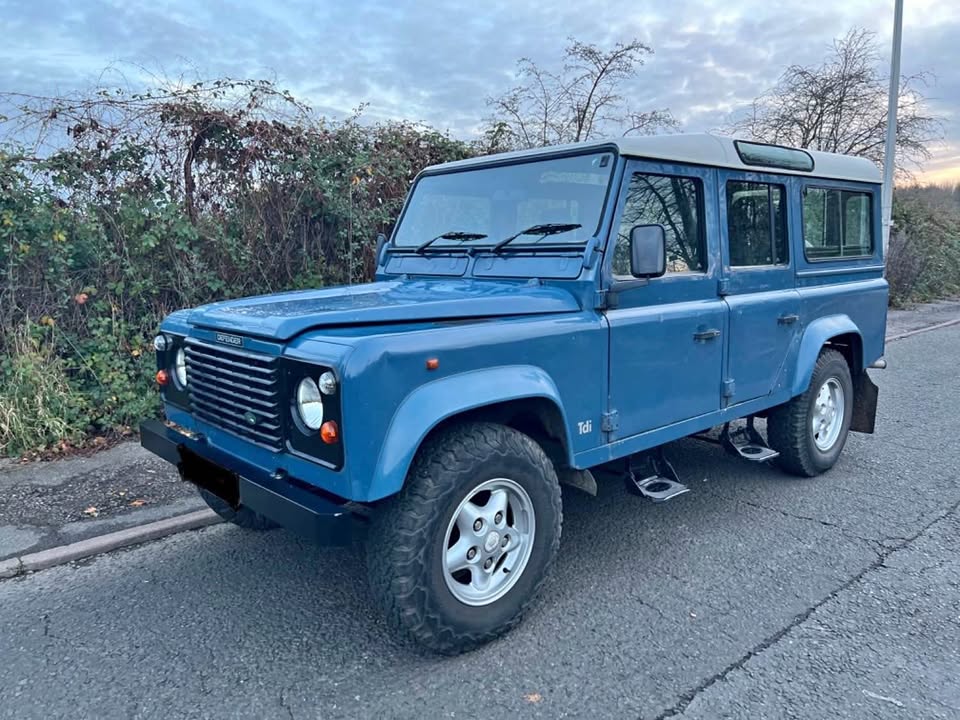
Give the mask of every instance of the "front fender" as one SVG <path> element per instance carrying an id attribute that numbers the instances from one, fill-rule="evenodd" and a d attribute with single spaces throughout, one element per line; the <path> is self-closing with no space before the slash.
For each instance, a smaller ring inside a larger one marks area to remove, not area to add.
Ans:
<path id="1" fill-rule="evenodd" d="M 442 421 L 460 413 L 496 403 L 527 398 L 544 398 L 554 403 L 563 417 L 564 432 L 568 433 L 568 425 L 557 387 L 550 376 L 538 367 L 526 365 L 511 365 L 456 374 L 422 385 L 408 395 L 399 406 L 390 423 L 378 458 L 367 496 L 371 501 L 391 495 L 401 489 L 412 461 L 423 440 Z M 571 447 L 568 436 L 566 446 Z"/>
<path id="2" fill-rule="evenodd" d="M 840 335 L 852 333 L 862 338 L 861 332 L 854 322 L 845 314 L 838 314 L 819 318 L 808 325 L 804 331 L 798 352 L 796 369 L 790 395 L 794 397 L 806 391 L 809 386 L 815 366 L 821 350 L 826 342 L 832 338 Z"/>

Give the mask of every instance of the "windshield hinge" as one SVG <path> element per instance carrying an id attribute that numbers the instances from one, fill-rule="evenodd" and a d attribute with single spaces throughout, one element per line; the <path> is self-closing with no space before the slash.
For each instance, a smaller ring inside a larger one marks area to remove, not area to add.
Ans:
<path id="1" fill-rule="evenodd" d="M 592 268 L 596 260 L 596 257 L 600 254 L 599 239 L 594 236 L 589 239 L 586 246 L 582 266 L 587 269 Z"/>
<path id="2" fill-rule="evenodd" d="M 604 432 L 615 432 L 619 427 L 619 414 L 617 410 L 611 410 L 611 411 L 603 413 L 601 417 L 601 430 Z"/>

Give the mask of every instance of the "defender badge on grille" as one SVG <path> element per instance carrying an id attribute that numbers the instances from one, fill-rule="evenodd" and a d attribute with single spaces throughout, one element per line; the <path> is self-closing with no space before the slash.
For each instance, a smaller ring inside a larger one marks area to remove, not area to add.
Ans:
<path id="1" fill-rule="evenodd" d="M 216 342 L 237 347 L 243 347 L 243 339 L 241 336 L 225 333 L 217 332 L 215 337 Z"/>
<path id="2" fill-rule="evenodd" d="M 247 423 L 252 426 L 256 425 L 258 420 L 257 416 L 252 412 L 249 411 L 244 414 L 244 418 Z"/>

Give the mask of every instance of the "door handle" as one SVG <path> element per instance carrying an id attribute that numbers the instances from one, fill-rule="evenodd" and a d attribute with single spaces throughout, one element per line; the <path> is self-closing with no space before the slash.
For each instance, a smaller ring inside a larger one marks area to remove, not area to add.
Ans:
<path id="1" fill-rule="evenodd" d="M 694 340 L 698 342 L 711 340 L 719 337 L 721 333 L 719 329 L 708 329 L 693 333 Z"/>
<path id="2" fill-rule="evenodd" d="M 785 325 L 789 325 L 793 324 L 798 321 L 799 317 L 797 314 L 785 314 L 778 317 L 778 324 Z"/>

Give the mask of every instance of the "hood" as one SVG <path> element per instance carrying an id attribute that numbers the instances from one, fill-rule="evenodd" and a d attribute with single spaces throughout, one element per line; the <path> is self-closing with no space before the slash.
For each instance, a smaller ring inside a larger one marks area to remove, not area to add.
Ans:
<path id="1" fill-rule="evenodd" d="M 308 330 L 332 326 L 425 321 L 464 318 L 575 312 L 581 308 L 575 298 L 563 289 L 531 283 L 524 284 L 459 279 L 439 281 L 391 281 L 276 294 L 207 304 L 190 311 L 187 321 L 192 325 L 285 341 Z"/>

